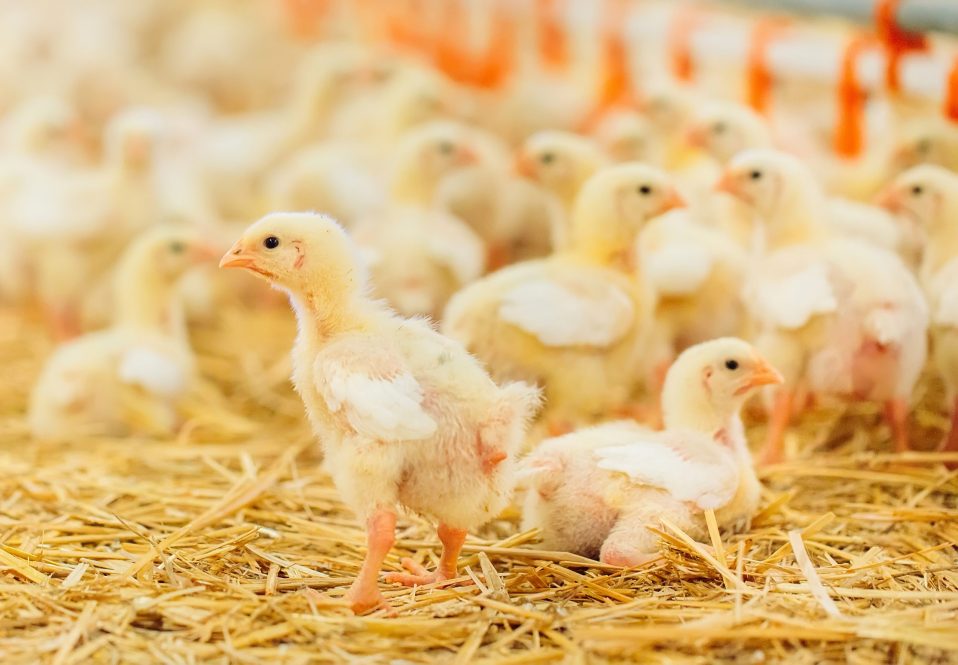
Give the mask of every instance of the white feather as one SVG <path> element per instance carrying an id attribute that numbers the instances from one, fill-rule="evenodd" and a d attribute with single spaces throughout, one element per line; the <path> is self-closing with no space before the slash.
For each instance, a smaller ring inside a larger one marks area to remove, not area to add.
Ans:
<path id="1" fill-rule="evenodd" d="M 738 486 L 739 475 L 731 452 L 705 435 L 690 431 L 678 431 L 636 439 L 627 445 L 605 447 L 595 450 L 599 468 L 626 474 L 635 482 L 663 489 L 679 500 L 695 502 L 702 509 L 722 507 L 732 499 Z"/>
<path id="2" fill-rule="evenodd" d="M 784 329 L 797 329 L 807 324 L 813 316 L 836 311 L 838 303 L 828 277 L 826 265 L 816 262 L 801 271 L 781 279 L 760 284 L 757 291 L 758 305 L 764 319 L 770 323 Z"/>
<path id="3" fill-rule="evenodd" d="M 180 393 L 185 389 L 187 382 L 187 377 L 174 359 L 146 347 L 136 347 L 126 351 L 121 358 L 118 370 L 119 379 L 125 383 L 139 386 L 153 394 L 162 396 L 171 397 Z"/>
<path id="4" fill-rule="evenodd" d="M 658 293 L 667 296 L 680 296 L 692 294 L 698 290 L 711 272 L 714 264 L 714 257 L 706 248 L 688 243 L 670 243 L 642 257 L 643 272 Z"/>
<path id="5" fill-rule="evenodd" d="M 402 371 L 388 378 L 375 377 L 353 370 L 347 364 L 331 359 L 317 358 L 317 384 L 327 406 L 334 413 L 343 412 L 349 423 L 357 433 L 370 438 L 383 441 L 415 440 L 430 437 L 437 431 L 437 423 L 422 409 L 423 395 L 422 388 L 410 373 Z"/>
<path id="6" fill-rule="evenodd" d="M 499 314 L 502 319 L 534 335 L 544 344 L 551 346 L 583 346 L 606 347 L 613 344 L 626 334 L 634 321 L 634 306 L 628 295 L 615 286 L 596 280 L 583 280 L 574 285 L 568 285 L 547 279 L 539 279 L 522 284 L 506 293 L 500 305 Z"/>

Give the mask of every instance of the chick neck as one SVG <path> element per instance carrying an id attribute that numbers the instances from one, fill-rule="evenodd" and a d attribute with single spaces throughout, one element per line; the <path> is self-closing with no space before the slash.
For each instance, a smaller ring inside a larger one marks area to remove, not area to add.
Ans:
<path id="1" fill-rule="evenodd" d="M 115 299 L 114 323 L 118 327 L 155 330 L 174 337 L 186 339 L 187 335 L 185 320 L 177 292 L 178 280 L 172 279 L 161 273 L 152 261 L 136 252 L 125 255 L 116 274 L 114 283 Z"/>
<path id="2" fill-rule="evenodd" d="M 952 200 L 956 197 L 949 194 L 943 196 L 943 204 L 938 214 L 938 219 L 934 220 L 930 228 L 922 259 L 922 273 L 932 273 L 954 258 L 958 257 L 958 225 L 953 223 L 958 212 L 958 205 Z"/>
<path id="3" fill-rule="evenodd" d="M 573 215 L 568 247 L 563 251 L 568 255 L 583 261 L 600 265 L 613 267 L 629 272 L 635 271 L 634 243 L 638 232 L 632 230 L 618 219 L 618 214 L 613 210 L 591 210 L 587 215 L 580 205 Z"/>
<path id="4" fill-rule="evenodd" d="M 734 409 L 730 410 L 727 405 L 718 406 L 697 379 L 680 380 L 673 376 L 671 382 L 667 379 L 662 396 L 663 422 L 666 429 L 690 430 L 702 433 L 714 438 L 731 449 L 739 459 L 750 459 L 739 413 L 740 404 L 736 404 Z"/>
<path id="5" fill-rule="evenodd" d="M 356 279 L 354 273 L 345 278 L 328 275 L 311 280 L 308 288 L 300 289 L 282 287 L 288 294 L 292 308 L 297 318 L 299 333 L 302 338 L 318 342 L 348 332 L 363 331 L 389 311 L 381 302 L 372 300 L 365 296 L 366 283 L 364 278 Z"/>
<path id="6" fill-rule="evenodd" d="M 393 174 L 390 186 L 391 199 L 395 202 L 401 204 L 415 206 L 428 206 L 432 204 L 435 196 L 437 185 L 436 179 L 428 178 L 417 168 L 405 168 L 400 165 Z"/>
<path id="7" fill-rule="evenodd" d="M 821 244 L 827 239 L 828 233 L 825 224 L 827 207 L 824 195 L 813 183 L 793 182 L 782 188 L 780 198 L 772 213 L 760 221 L 763 226 L 764 251 L 770 251 L 794 245 L 807 244 Z"/>

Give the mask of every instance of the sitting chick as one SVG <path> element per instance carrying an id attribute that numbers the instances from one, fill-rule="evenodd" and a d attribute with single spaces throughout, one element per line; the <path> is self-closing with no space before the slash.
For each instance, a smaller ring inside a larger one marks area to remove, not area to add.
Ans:
<path id="1" fill-rule="evenodd" d="M 85 335 L 59 347 L 46 364 L 32 392 L 28 417 L 31 430 L 35 438 L 54 439 L 80 435 L 120 435 L 131 431 L 168 432 L 177 424 L 176 401 L 188 388 L 192 379 L 194 363 L 178 299 L 178 282 L 190 268 L 216 257 L 195 230 L 187 228 L 158 227 L 141 234 L 126 250 L 115 273 L 115 322 L 111 328 Z"/>
<path id="2" fill-rule="evenodd" d="M 703 510 L 714 509 L 719 526 L 733 528 L 748 522 L 758 506 L 760 489 L 739 416 L 740 407 L 752 393 L 764 385 L 781 383 L 782 377 L 747 342 L 734 338 L 721 338 L 693 346 L 682 353 L 668 371 L 662 396 L 665 430 L 657 433 L 632 422 L 613 422 L 544 441 L 523 463 L 523 474 L 531 478 L 524 511 L 524 528 L 538 527 L 542 532 L 542 548 L 574 552 L 612 565 L 639 566 L 657 557 L 657 538 L 650 528 L 660 528 L 663 516 L 696 539 L 707 533 Z"/>
<path id="3" fill-rule="evenodd" d="M 367 279 L 355 245 L 335 221 L 312 213 L 279 213 L 266 216 L 251 226 L 223 258 L 220 266 L 244 268 L 288 292 L 300 330 L 292 353 L 294 385 L 304 401 L 313 429 L 325 448 L 325 464 L 342 496 L 367 525 L 368 547 L 364 563 L 347 596 L 355 613 L 388 606 L 377 585 L 377 577 L 393 542 L 397 511 L 400 506 L 439 520 L 438 535 L 444 546 L 438 570 L 430 574 L 410 560 L 402 562 L 411 574 L 392 574 L 386 579 L 407 585 L 426 584 L 455 578 L 457 559 L 468 530 L 493 517 L 508 504 L 513 487 L 515 455 L 522 443 L 525 427 L 538 406 L 538 390 L 520 382 L 497 386 L 478 362 L 456 343 L 436 332 L 423 320 L 401 318 L 380 301 L 367 297 Z"/>

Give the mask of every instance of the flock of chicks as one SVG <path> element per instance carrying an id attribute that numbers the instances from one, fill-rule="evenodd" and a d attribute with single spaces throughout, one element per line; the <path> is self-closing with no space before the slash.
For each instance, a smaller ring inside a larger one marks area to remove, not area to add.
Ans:
<path id="1" fill-rule="evenodd" d="M 195 375 L 188 323 L 214 307 L 224 288 L 241 291 L 251 305 L 274 304 L 207 269 L 235 237 L 219 266 L 250 271 L 288 294 L 299 324 L 291 372 L 337 488 L 368 526 L 368 552 L 349 597 L 355 612 L 387 607 L 377 583 L 401 507 L 435 518 L 444 550 L 436 572 L 409 561 L 386 580 L 409 585 L 452 581 L 466 533 L 501 511 L 524 486 L 526 526 L 541 528 L 543 544 L 629 567 L 656 557 L 654 527 L 664 515 L 693 535 L 704 533 L 708 509 L 723 528 L 740 528 L 758 508 L 759 486 L 739 413 L 748 398 L 762 392 L 770 421 L 760 463 L 781 462 L 785 430 L 811 399 L 869 400 L 883 404 L 896 449 L 907 451 L 909 403 L 932 343 L 934 364 L 954 402 L 958 394 L 958 176 L 941 165 L 950 154 L 932 149 L 938 136 L 909 137 L 890 166 L 880 207 L 832 197 L 807 162 L 782 150 L 763 118 L 738 104 L 700 101 L 687 88 L 662 88 L 637 109 L 614 109 L 583 131 L 569 123 L 530 133 L 515 150 L 489 117 L 479 117 L 463 91 L 429 67 L 354 44 L 323 44 L 302 59 L 287 101 L 268 111 L 206 116 L 178 106 L 121 109 L 105 125 L 100 164 L 83 163 L 75 112 L 66 99 L 31 99 L 7 116 L 0 176 L 0 222 L 8 237 L 0 264 L 0 298 L 9 303 L 38 302 L 62 344 L 48 361 L 32 393 L 28 420 L 36 438 L 173 431 L 180 423 L 179 406 Z M 943 448 L 958 451 L 958 414 Z"/>

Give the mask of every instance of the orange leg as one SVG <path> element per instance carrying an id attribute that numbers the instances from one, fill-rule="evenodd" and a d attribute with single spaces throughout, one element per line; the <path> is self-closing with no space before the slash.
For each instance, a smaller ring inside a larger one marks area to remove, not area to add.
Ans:
<path id="1" fill-rule="evenodd" d="M 367 551 L 359 573 L 347 594 L 347 598 L 354 613 L 359 614 L 375 609 L 391 609 L 378 588 L 378 576 L 384 561 L 394 542 L 395 536 L 396 515 L 391 509 L 379 508 L 371 515 L 367 522 Z"/>
<path id="2" fill-rule="evenodd" d="M 949 432 L 945 440 L 942 448 L 942 452 L 958 452 L 958 398 L 956 398 L 952 406 L 951 423 Z M 946 466 L 950 469 L 958 468 L 958 462 L 947 462 Z"/>
<path id="3" fill-rule="evenodd" d="M 899 398 L 894 398 L 886 402 L 884 406 L 884 417 L 891 430 L 896 452 L 900 453 L 907 452 L 910 448 L 909 444 L 908 425 L 908 406 L 906 400 Z"/>
<path id="4" fill-rule="evenodd" d="M 444 524 L 440 524 L 437 531 L 443 547 L 438 569 L 430 574 L 423 566 L 406 557 L 402 562 L 403 566 L 410 573 L 389 573 L 386 577 L 386 581 L 402 584 L 406 586 L 426 585 L 457 578 L 457 562 L 467 534 L 464 529 L 457 529 Z"/>
<path id="5" fill-rule="evenodd" d="M 504 244 L 500 243 L 491 243 L 487 249 L 487 272 L 493 272 L 509 264 L 509 260 L 510 256 L 508 250 Z"/>
<path id="6" fill-rule="evenodd" d="M 784 438 L 791 416 L 793 393 L 787 389 L 781 389 L 776 394 L 769 420 L 766 442 L 759 459 L 759 464 L 764 466 L 779 463 L 784 460 Z"/>

